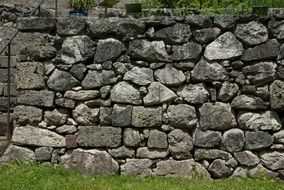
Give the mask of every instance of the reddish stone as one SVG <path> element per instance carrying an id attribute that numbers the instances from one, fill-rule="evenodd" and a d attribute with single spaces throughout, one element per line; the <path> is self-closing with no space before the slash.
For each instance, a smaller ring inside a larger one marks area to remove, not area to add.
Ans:
<path id="1" fill-rule="evenodd" d="M 65 136 L 66 142 L 66 148 L 77 148 L 76 135 L 67 135 Z"/>

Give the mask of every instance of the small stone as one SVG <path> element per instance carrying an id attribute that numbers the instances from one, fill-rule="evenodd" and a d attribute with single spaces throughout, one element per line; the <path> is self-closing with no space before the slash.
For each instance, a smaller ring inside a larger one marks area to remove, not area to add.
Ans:
<path id="1" fill-rule="evenodd" d="M 48 125 L 52 125 L 59 126 L 65 124 L 67 122 L 68 114 L 63 110 L 59 110 L 55 109 L 52 111 L 45 111 L 44 114 L 44 120 Z"/>
<path id="2" fill-rule="evenodd" d="M 167 136 L 166 133 L 156 130 L 151 130 L 149 134 L 147 146 L 150 148 L 164 149 L 168 148 Z"/>
<path id="3" fill-rule="evenodd" d="M 278 132 L 273 134 L 274 142 L 279 143 L 283 143 L 284 145 L 284 130 L 283 129 Z"/>
<path id="4" fill-rule="evenodd" d="M 185 17 L 185 23 L 190 25 L 193 26 L 202 28 L 206 28 L 211 27 L 212 23 L 212 21 L 210 17 L 208 16 L 202 15 L 192 14 L 190 15 Z"/>
<path id="5" fill-rule="evenodd" d="M 151 149 L 150 149 L 147 147 L 141 147 L 137 149 L 137 153 L 136 154 L 137 158 L 148 158 L 153 159 L 162 158 L 166 158 L 169 153 L 169 151 L 167 150 Z"/>
<path id="6" fill-rule="evenodd" d="M 73 35 L 77 35 L 83 32 L 85 28 L 86 24 L 87 23 L 85 18 L 81 17 L 61 17 L 63 18 L 59 18 L 59 19 L 57 22 L 57 32 L 59 35 L 66 36 Z"/>
<path id="7" fill-rule="evenodd" d="M 196 149 L 194 153 L 194 156 L 195 160 L 199 161 L 204 160 L 214 160 L 219 158 L 224 160 L 226 161 L 230 161 L 228 160 L 232 159 L 232 155 L 229 153 L 222 150 L 216 149 Z"/>
<path id="8" fill-rule="evenodd" d="M 112 149 L 108 151 L 111 156 L 115 158 L 133 158 L 135 155 L 135 151 L 132 149 L 128 148 L 124 146 L 114 149 Z"/>
<path id="9" fill-rule="evenodd" d="M 184 98 L 185 101 L 192 104 L 201 104 L 207 101 L 209 96 L 209 92 L 206 89 L 204 84 L 200 83 L 201 84 L 187 84 L 184 86 L 182 86 L 177 89 L 177 93 L 180 97 Z"/>
<path id="10" fill-rule="evenodd" d="M 139 131 L 134 129 L 128 128 L 129 129 L 125 129 L 123 135 L 123 142 L 125 146 L 134 147 L 138 147 L 140 146 L 143 139 L 143 137 L 142 139 Z"/>
<path id="11" fill-rule="evenodd" d="M 76 132 L 77 130 L 77 128 L 75 126 L 71 125 L 65 125 L 61 126 L 57 128 L 56 127 L 56 132 L 60 134 L 72 134 Z"/>
<path id="12" fill-rule="evenodd" d="M 14 160 L 16 159 L 23 162 L 32 162 L 36 160 L 36 158 L 35 153 L 31 150 L 27 148 L 14 145 L 12 145 L 12 147 L 10 149 L 10 160 Z"/>
<path id="13" fill-rule="evenodd" d="M 41 90 L 43 91 L 25 91 L 25 92 L 18 95 L 18 99 L 17 100 L 18 104 L 29 105 L 33 106 L 46 107 L 53 107 L 54 105 L 54 96 L 55 98 L 54 92 L 45 90 Z"/>
<path id="14" fill-rule="evenodd" d="M 125 74 L 128 70 L 126 66 L 125 67 L 125 63 L 119 62 L 115 62 L 114 64 L 113 62 L 113 67 L 116 73 L 119 74 Z"/>
<path id="15" fill-rule="evenodd" d="M 178 70 L 171 66 L 171 64 L 167 64 L 163 69 L 159 69 L 155 70 L 154 75 L 156 79 L 157 80 L 161 83 L 167 86 L 176 86 L 180 85 L 184 82 L 186 78 L 183 72 Z"/>
<path id="16" fill-rule="evenodd" d="M 72 66 L 70 72 L 72 75 L 73 76 L 78 80 L 81 80 L 79 81 L 83 80 L 84 77 L 87 70 L 88 69 L 84 66 L 86 65 L 80 64 L 75 64 L 73 65 Z"/>
<path id="17" fill-rule="evenodd" d="M 278 21 L 272 20 L 268 23 L 268 27 L 269 31 L 273 36 L 274 37 L 281 40 L 282 39 L 284 39 L 283 29 L 284 27 L 284 22 L 282 21 Z"/>
<path id="18" fill-rule="evenodd" d="M 58 98 L 60 99 L 55 99 L 55 104 L 60 107 L 66 108 L 73 109 L 75 108 L 76 102 L 73 100 L 72 100 L 65 98 Z"/>
<path id="19" fill-rule="evenodd" d="M 119 103 L 126 103 L 136 105 L 138 105 L 142 103 L 142 99 L 141 99 L 139 91 L 131 85 L 125 82 L 121 82 L 117 84 L 111 89 L 111 93 L 110 98 L 112 102 Z"/>
<path id="20" fill-rule="evenodd" d="M 80 104 L 72 111 L 72 115 L 75 120 L 78 124 L 85 125 L 92 125 L 96 124 L 99 120 L 99 109 L 95 108 L 95 109 L 90 108 L 84 104 Z"/>
<path id="21" fill-rule="evenodd" d="M 106 85 L 106 86 L 101 87 L 99 91 L 100 91 L 101 97 L 103 99 L 104 99 L 108 98 L 110 94 L 111 86 L 110 85 Z"/>
<path id="22" fill-rule="evenodd" d="M 284 110 L 284 82 L 280 80 L 275 80 L 270 86 L 270 98 L 271 108 L 274 110 Z"/>
<path id="23" fill-rule="evenodd" d="M 276 178 L 278 175 L 278 173 L 268 170 L 267 168 L 260 164 L 259 164 L 254 168 L 250 169 L 248 173 L 249 175 L 249 177 L 256 178 L 260 178 L 258 177 L 265 176 L 271 178 Z"/>
<path id="24" fill-rule="evenodd" d="M 75 135 L 71 135 L 69 134 L 65 136 L 66 144 L 66 148 L 68 149 L 73 148 L 77 148 L 78 146 L 77 141 L 76 143 L 77 136 Z"/>
<path id="25" fill-rule="evenodd" d="M 147 85 L 154 81 L 153 71 L 152 70 L 148 68 L 143 68 L 135 67 L 128 71 L 126 72 L 123 79 L 126 80 L 130 81 L 138 85 Z"/>
<path id="26" fill-rule="evenodd" d="M 62 71 L 56 69 L 51 75 L 48 80 L 47 82 L 47 86 L 51 89 L 55 91 L 62 92 L 69 90 L 70 90 L 74 87 L 78 85 L 79 85 L 79 83 L 70 73 L 63 71 Z"/>
<path id="27" fill-rule="evenodd" d="M 99 119 L 100 121 L 100 125 L 105 126 L 111 125 L 111 117 L 112 109 L 110 108 L 104 107 L 100 107 L 100 114 Z"/>
<path id="28" fill-rule="evenodd" d="M 152 176 L 152 169 L 151 171 L 152 161 L 149 159 L 126 159 L 126 163 L 122 165 L 121 166 L 121 174 L 124 175 L 139 176 L 143 177 L 147 177 Z"/>
<path id="29" fill-rule="evenodd" d="M 220 90 L 218 95 L 218 99 L 222 100 L 223 102 L 227 102 L 233 98 L 237 93 L 239 89 L 238 85 L 234 83 L 230 83 L 226 81 L 227 82 L 222 83 L 222 86 Z"/>

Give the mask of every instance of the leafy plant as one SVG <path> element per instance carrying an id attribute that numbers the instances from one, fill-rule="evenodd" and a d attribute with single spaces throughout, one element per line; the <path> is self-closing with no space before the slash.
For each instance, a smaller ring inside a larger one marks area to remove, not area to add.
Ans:
<path id="1" fill-rule="evenodd" d="M 68 2 L 70 7 L 74 9 L 74 10 L 81 11 L 87 11 L 89 10 L 95 5 L 96 1 L 97 0 L 69 0 Z"/>

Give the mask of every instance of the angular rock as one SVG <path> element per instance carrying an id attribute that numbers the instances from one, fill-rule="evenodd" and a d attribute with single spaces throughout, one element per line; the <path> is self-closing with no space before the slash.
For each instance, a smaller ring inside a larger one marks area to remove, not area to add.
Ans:
<path id="1" fill-rule="evenodd" d="M 191 151 L 193 149 L 193 145 L 191 136 L 187 133 L 186 133 L 179 129 L 174 129 L 176 130 L 171 131 L 168 136 L 169 148 L 170 153 L 173 158 L 176 159 L 185 159 L 192 158 Z"/>
<path id="2" fill-rule="evenodd" d="M 154 75 L 156 79 L 157 80 L 161 83 L 167 86 L 176 86 L 180 85 L 184 82 L 186 78 L 183 72 L 176 69 L 169 64 L 167 64 L 163 69 L 159 69 L 155 70 Z"/>
<path id="3" fill-rule="evenodd" d="M 180 44 L 185 43 L 189 41 L 192 35 L 190 27 L 190 25 L 177 23 L 177 24 L 162 29 L 154 33 L 154 38 L 159 40 L 163 40 L 166 44 Z"/>
<path id="4" fill-rule="evenodd" d="M 201 84 L 187 84 L 184 86 L 178 88 L 177 91 L 178 96 L 182 97 L 187 102 L 191 104 L 201 104 L 207 101 L 209 96 L 209 92 L 206 89 L 204 85 L 205 84 L 199 83 Z"/>
<path id="5" fill-rule="evenodd" d="M 140 96 L 140 92 L 135 88 L 131 85 L 125 82 L 121 82 L 117 84 L 111 89 L 111 93 L 110 98 L 112 102 L 118 103 L 122 103 L 129 104 L 138 105 L 142 103 L 142 100 Z"/>
<path id="6" fill-rule="evenodd" d="M 215 104 L 211 103 L 204 103 L 202 107 L 199 109 L 200 115 L 200 128 L 203 130 L 211 129 L 216 130 L 226 130 L 234 127 L 238 125 L 237 124 L 231 108 L 230 104 L 220 103 L 222 102 L 216 102 Z"/>
<path id="7" fill-rule="evenodd" d="M 149 134 L 147 146 L 150 148 L 164 149 L 168 148 L 167 136 L 166 133 L 162 132 L 158 130 L 151 130 Z"/>
<path id="8" fill-rule="evenodd" d="M 115 62 L 114 64 L 113 62 L 113 67 L 117 75 L 118 74 L 125 74 L 128 70 L 126 66 L 125 67 L 125 63 L 119 62 Z"/>
<path id="9" fill-rule="evenodd" d="M 25 145 L 32 146 L 36 146 L 55 147 L 65 147 L 66 145 L 65 139 L 63 136 L 59 135 L 56 133 L 48 130 L 30 126 L 26 126 L 20 127 L 16 127 L 14 130 L 12 140 L 14 144 Z"/>
<path id="10" fill-rule="evenodd" d="M 193 69 L 195 67 L 195 63 L 188 61 L 184 61 L 186 62 L 174 62 L 173 65 L 175 68 L 186 71 Z"/>
<path id="11" fill-rule="evenodd" d="M 243 178 L 247 178 L 248 176 L 248 169 L 241 167 L 237 167 L 234 171 L 232 175 L 232 177 Z"/>
<path id="12" fill-rule="evenodd" d="M 134 67 L 129 71 L 126 72 L 123 79 L 126 80 L 130 81 L 138 85 L 147 85 L 154 81 L 153 71 L 151 69 L 147 68 Z"/>
<path id="13" fill-rule="evenodd" d="M 17 159 L 18 161 L 27 162 L 32 162 L 36 160 L 36 158 L 35 153 L 31 150 L 27 148 L 14 145 L 12 145 L 12 147 L 10 149 L 10 155 L 9 155 L 11 160 L 15 160 Z"/>
<path id="14" fill-rule="evenodd" d="M 239 17 L 236 15 L 228 15 L 226 14 L 222 15 L 223 14 L 214 16 L 214 24 L 221 28 L 221 29 L 226 30 L 235 28 L 236 22 L 238 21 Z"/>
<path id="15" fill-rule="evenodd" d="M 56 69 L 49 78 L 47 82 L 47 86 L 51 89 L 55 91 L 62 92 L 69 90 L 78 85 L 79 85 L 79 83 L 70 73 L 63 71 L 58 70 Z"/>
<path id="16" fill-rule="evenodd" d="M 169 56 L 165 48 L 165 45 L 163 41 L 152 41 L 152 42 L 144 40 L 134 40 L 129 43 L 129 56 L 133 59 L 144 61 L 155 62 L 166 62 L 169 60 Z"/>
<path id="17" fill-rule="evenodd" d="M 228 79 L 228 74 L 226 70 L 219 64 L 217 62 L 211 63 L 206 62 L 208 61 L 202 60 L 194 67 L 194 68 L 191 72 L 191 77 L 193 81 L 206 82 L 220 81 L 224 81 Z"/>
<path id="18" fill-rule="evenodd" d="M 279 53 L 277 59 L 278 60 L 283 60 L 284 56 L 284 47 L 283 43 L 280 47 Z M 280 67 L 282 72 L 284 72 L 283 69 L 283 67 Z M 283 76 L 280 76 L 280 78 L 283 78 Z"/>
<path id="19" fill-rule="evenodd" d="M 195 160 L 199 161 L 204 160 L 209 160 L 222 159 L 227 161 L 231 159 L 232 157 L 233 156 L 229 153 L 222 150 L 216 149 L 196 149 L 194 153 L 194 156 Z"/>
<path id="20" fill-rule="evenodd" d="M 124 175 L 139 176 L 144 177 L 148 177 L 153 175 L 151 168 L 152 164 L 152 161 L 149 159 L 127 159 L 125 164 L 121 165 L 121 174 Z"/>
<path id="21" fill-rule="evenodd" d="M 51 159 L 53 148 L 51 147 L 43 147 L 35 149 L 35 154 L 37 162 L 38 161 L 49 161 Z"/>
<path id="22" fill-rule="evenodd" d="M 117 79 L 115 75 L 114 71 L 108 70 L 103 70 L 101 71 L 89 71 L 84 80 L 82 81 L 82 85 L 84 89 L 92 89 L 104 86 L 105 85 L 111 84 L 115 83 Z"/>
<path id="23" fill-rule="evenodd" d="M 78 124 L 83 125 L 92 125 L 96 124 L 99 120 L 99 109 L 97 108 L 94 109 L 90 108 L 84 104 L 80 104 L 72 111 L 72 115 L 74 119 Z"/>
<path id="24" fill-rule="evenodd" d="M 280 143 L 284 144 L 284 130 L 280 130 L 279 132 L 273 134 L 274 142 L 279 143 Z"/>
<path id="25" fill-rule="evenodd" d="M 260 160 L 257 155 L 254 154 L 250 151 L 241 151 L 243 152 L 238 152 L 234 153 L 234 156 L 237 161 L 242 165 L 249 166 L 253 166 L 257 165 L 260 161 Z"/>
<path id="26" fill-rule="evenodd" d="M 139 106 L 137 107 L 133 107 L 132 116 L 132 126 L 137 127 L 153 127 L 160 126 L 162 123 L 162 107 L 156 107 L 150 108 L 152 107 L 145 107 Z"/>
<path id="27" fill-rule="evenodd" d="M 76 127 L 72 125 L 65 125 L 61 126 L 57 128 L 56 127 L 56 132 L 60 134 L 72 134 L 76 132 L 77 131 L 77 127 Z"/>
<path id="28" fill-rule="evenodd" d="M 240 128 L 248 130 L 253 130 L 272 131 L 279 131 L 282 127 L 281 122 L 277 113 L 273 111 L 265 111 L 267 112 L 259 113 L 253 113 L 251 112 L 241 113 L 238 118 L 238 123 Z"/>
<path id="29" fill-rule="evenodd" d="M 185 17 L 185 22 L 186 24 L 190 24 L 192 26 L 203 28 L 210 27 L 212 25 L 212 21 L 210 17 L 209 16 L 193 14 Z"/>
<path id="30" fill-rule="evenodd" d="M 109 153 L 112 157 L 117 158 L 133 158 L 135 156 L 135 152 L 134 149 L 131 149 L 124 146 L 114 149 L 108 150 Z"/>
<path id="31" fill-rule="evenodd" d="M 244 50 L 243 47 L 242 43 L 238 41 L 234 35 L 230 32 L 226 32 L 226 33 L 220 36 L 214 41 L 207 46 L 204 53 L 204 57 L 209 60 L 211 61 L 214 60 L 218 60 L 231 59 L 236 58 L 241 56 Z"/>
<path id="32" fill-rule="evenodd" d="M 261 160 L 264 165 L 269 169 L 274 170 L 272 171 L 277 170 L 284 169 L 284 154 L 283 152 L 279 152 L 273 151 L 274 152 L 269 152 L 261 154 L 260 157 Z"/>
<path id="33" fill-rule="evenodd" d="M 160 105 L 167 102 L 170 102 L 176 98 L 177 98 L 177 95 L 171 90 L 165 86 L 158 82 L 153 82 L 149 85 L 148 90 L 148 94 L 143 98 L 145 106 L 146 105 Z"/>
<path id="34" fill-rule="evenodd" d="M 68 118 L 68 115 L 65 110 L 64 112 L 62 109 L 62 111 L 55 109 L 51 111 L 45 111 L 44 114 L 44 121 L 49 125 L 59 126 L 62 125 L 66 123 Z"/>
<path id="35" fill-rule="evenodd" d="M 102 147 L 115 148 L 120 146 L 122 138 L 122 132 L 121 128 L 108 127 L 92 126 L 80 126 L 78 129 L 77 143 L 81 146 L 86 147 Z"/>
<path id="36" fill-rule="evenodd" d="M 239 89 L 238 85 L 234 83 L 230 83 L 226 81 L 222 84 L 222 85 L 218 95 L 218 99 L 222 100 L 223 102 L 227 102 L 233 98 L 237 93 Z"/>
<path id="37" fill-rule="evenodd" d="M 267 168 L 260 164 L 259 164 L 254 168 L 250 169 L 248 173 L 249 175 L 249 177 L 256 178 L 260 178 L 258 177 L 265 176 L 271 178 L 276 178 L 279 174 L 270 170 L 267 169 Z"/>
<path id="38" fill-rule="evenodd" d="M 174 61 L 187 61 L 189 60 L 193 61 L 198 60 L 201 54 L 202 50 L 202 46 L 194 42 L 189 42 L 180 46 L 176 45 L 175 44 L 172 48 L 173 53 L 171 58 L 173 62 Z"/>
<path id="39" fill-rule="evenodd" d="M 227 166 L 225 161 L 220 159 L 216 159 L 216 161 L 215 159 L 209 167 L 208 170 L 212 175 L 214 177 L 219 178 L 223 178 L 228 177 L 232 174 L 232 170 Z"/>
<path id="40" fill-rule="evenodd" d="M 270 89 L 270 100 L 271 108 L 274 110 L 284 110 L 284 82 L 280 80 L 276 80 L 271 84 Z"/>
<path id="41" fill-rule="evenodd" d="M 267 41 L 268 39 L 268 31 L 266 27 L 262 24 L 259 22 L 255 21 L 251 21 L 251 22 L 244 24 L 238 24 L 234 33 L 237 38 L 244 43 L 251 46 L 254 45 L 260 44 Z"/>
<path id="42" fill-rule="evenodd" d="M 137 147 L 140 146 L 141 143 L 143 139 L 141 136 L 139 131 L 134 129 L 128 128 L 129 129 L 125 129 L 123 135 L 123 142 L 125 146 L 133 147 Z"/>
<path id="43" fill-rule="evenodd" d="M 207 130 L 205 131 L 201 131 L 200 129 L 196 129 L 193 135 L 193 143 L 195 146 L 208 148 L 220 145 L 221 141 L 222 141 L 222 137 L 221 132 Z"/>
<path id="44" fill-rule="evenodd" d="M 79 81 L 83 80 L 84 77 L 87 70 L 88 69 L 84 66 L 86 65 L 80 64 L 75 64 L 73 65 L 72 66 L 70 72 L 72 75 L 73 76 L 78 80 L 81 80 Z"/>
<path id="45" fill-rule="evenodd" d="M 147 148 L 149 147 L 139 147 L 137 150 L 136 157 L 139 158 L 148 158 L 153 159 L 162 158 L 166 158 L 168 156 L 169 152 L 168 150 L 152 149 Z"/>
<path id="46" fill-rule="evenodd" d="M 115 126 L 124 127 L 129 126 L 131 125 L 132 107 L 133 106 L 127 105 L 121 105 L 115 104 L 113 107 L 112 113 L 111 116 L 112 125 Z"/>
<path id="47" fill-rule="evenodd" d="M 25 44 L 26 45 L 21 45 L 18 57 L 19 61 L 44 61 L 51 60 L 56 57 L 57 49 L 56 51 L 55 47 L 50 44 L 35 44 L 35 42 L 30 42 L 30 44 L 29 45 Z"/>
<path id="48" fill-rule="evenodd" d="M 104 107 L 100 107 L 100 114 L 99 119 L 100 121 L 100 125 L 104 126 L 111 125 L 111 119 L 112 109 L 110 108 Z"/>
<path id="49" fill-rule="evenodd" d="M 33 106 L 46 107 L 53 107 L 54 105 L 54 96 L 55 98 L 54 92 L 45 90 L 39 91 L 35 91 L 29 90 L 31 91 L 26 91 L 23 93 L 19 94 L 17 100 L 18 104 L 29 105 Z"/>
<path id="50" fill-rule="evenodd" d="M 20 105 L 14 108 L 14 112 L 13 117 L 14 115 L 14 121 L 15 119 L 16 123 L 22 126 L 29 124 L 30 125 L 36 125 L 40 123 L 42 119 L 43 112 L 41 109 L 34 107 L 30 106 L 26 106 Z"/>
<path id="51" fill-rule="evenodd" d="M 70 99 L 77 101 L 85 101 L 95 99 L 99 97 L 99 91 L 93 90 L 81 90 L 79 91 L 68 91 L 64 93 L 64 97 Z"/>
<path id="52" fill-rule="evenodd" d="M 191 129 L 196 126 L 198 120 L 197 119 L 196 112 L 195 108 L 189 105 L 184 104 L 180 104 L 178 105 L 170 105 L 167 111 L 169 122 L 170 125 L 174 127 L 181 128 Z"/>
<path id="53" fill-rule="evenodd" d="M 126 51 L 126 49 L 125 45 L 121 42 L 117 40 L 112 38 L 107 38 L 109 39 L 99 40 L 98 43 L 95 53 L 95 57 L 94 61 L 98 63 L 101 63 L 107 61 L 115 61 L 122 53 Z"/>
<path id="54" fill-rule="evenodd" d="M 267 132 L 260 131 L 256 131 L 254 132 L 246 132 L 245 136 L 246 136 L 245 148 L 248 150 L 254 150 L 263 149 L 272 145 L 273 141 L 273 137 Z"/>
<path id="55" fill-rule="evenodd" d="M 105 175 L 103 176 L 118 174 L 119 170 L 119 165 L 106 151 L 102 151 L 94 149 L 90 150 L 77 149 L 73 151 L 71 155 L 66 156 L 65 155 L 61 161 L 62 165 L 67 168 L 74 169 L 84 174 L 89 175 Z"/>
<path id="56" fill-rule="evenodd" d="M 243 131 L 239 129 L 231 129 L 227 131 L 223 134 L 223 143 L 226 148 L 229 152 L 236 152 L 241 151 L 244 145 L 245 141 L 245 136 Z"/>
<path id="57" fill-rule="evenodd" d="M 66 108 L 73 109 L 75 108 L 76 102 L 73 100 L 68 99 L 64 98 L 60 98 L 55 100 L 55 104 L 60 107 Z"/>
<path id="58" fill-rule="evenodd" d="M 275 39 L 271 39 L 265 43 L 252 48 L 250 48 L 244 51 L 241 59 L 244 61 L 255 61 L 271 59 L 277 58 L 280 46 L 279 42 Z"/>
<path id="59" fill-rule="evenodd" d="M 233 100 L 231 104 L 232 108 L 236 109 L 253 110 L 263 110 L 267 109 L 269 104 L 263 101 L 261 98 L 250 95 L 239 95 L 241 96 L 236 96 Z"/>
<path id="60" fill-rule="evenodd" d="M 86 19 L 82 17 L 62 17 L 58 19 L 57 24 L 57 33 L 62 36 L 77 35 L 83 32 L 86 26 Z"/>
<path id="61" fill-rule="evenodd" d="M 193 35 L 196 41 L 197 41 L 201 44 L 206 44 L 212 42 L 214 40 L 220 35 L 221 31 L 220 29 L 215 27 L 216 28 L 207 28 L 199 30 L 194 31 Z"/>
<path id="62" fill-rule="evenodd" d="M 17 66 L 16 64 L 17 69 L 15 79 L 16 88 L 19 89 L 42 89 L 45 87 L 44 72 L 44 68 L 43 64 L 35 62 L 26 62 L 22 63 L 17 63 Z"/>
<path id="63" fill-rule="evenodd" d="M 69 65 L 82 62 L 92 58 L 94 55 L 95 43 L 88 37 L 84 35 L 82 36 L 75 36 L 66 38 L 63 43 L 62 46 L 61 60 L 66 64 Z"/>
<path id="64" fill-rule="evenodd" d="M 281 40 L 284 39 L 284 31 L 283 33 L 284 25 L 284 21 L 278 21 L 272 20 L 268 23 L 268 27 L 269 31 L 273 36 L 274 37 Z"/>
<path id="65" fill-rule="evenodd" d="M 53 31 L 56 27 L 56 19 L 52 17 L 32 17 L 30 18 L 21 18 L 17 19 L 17 27 L 19 31 L 26 32 L 30 31 L 37 32 L 49 32 Z"/>

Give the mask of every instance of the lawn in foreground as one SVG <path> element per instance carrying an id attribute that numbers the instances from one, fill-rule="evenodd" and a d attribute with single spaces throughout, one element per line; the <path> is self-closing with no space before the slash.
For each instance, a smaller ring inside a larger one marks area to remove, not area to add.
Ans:
<path id="1" fill-rule="evenodd" d="M 39 190 L 43 189 L 54 190 L 126 190 L 204 190 L 278 190 L 284 190 L 284 183 L 270 179 L 265 178 L 253 179 L 243 179 L 209 180 L 200 179 L 188 180 L 180 178 L 172 178 L 158 177 L 144 178 L 124 176 L 96 177 L 84 176 L 76 172 L 67 171 L 62 168 L 54 166 L 49 167 L 41 165 L 19 164 L 12 164 L 14 165 L 0 166 L 0 190 Z"/>

